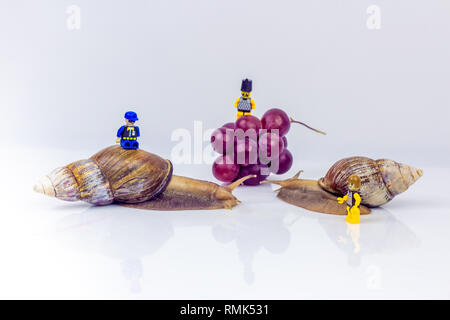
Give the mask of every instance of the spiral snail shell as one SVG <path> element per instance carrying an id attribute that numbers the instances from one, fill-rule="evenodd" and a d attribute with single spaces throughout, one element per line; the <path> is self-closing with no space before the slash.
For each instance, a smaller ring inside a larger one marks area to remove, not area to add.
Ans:
<path id="1" fill-rule="evenodd" d="M 76 161 L 65 166 L 54 170 L 34 186 L 35 191 L 67 201 L 74 201 L 81 200 L 96 205 L 107 205 L 115 201 L 127 203 L 136 203 L 148 200 L 157 195 L 165 189 L 172 176 L 172 166 L 171 162 L 151 153 L 141 150 L 127 150 L 117 146 L 111 146 L 96 153 L 89 159 Z"/>
<path id="2" fill-rule="evenodd" d="M 392 160 L 384 159 L 373 160 L 366 157 L 349 157 L 337 161 L 328 171 L 325 176 L 318 181 L 319 185 L 325 190 L 335 194 L 343 195 L 348 192 L 347 181 L 349 177 L 354 174 L 358 175 L 361 179 L 361 187 L 359 192 L 362 199 L 362 203 L 370 207 L 374 207 L 382 205 L 390 201 L 397 195 L 405 191 L 423 175 L 422 170 Z"/>

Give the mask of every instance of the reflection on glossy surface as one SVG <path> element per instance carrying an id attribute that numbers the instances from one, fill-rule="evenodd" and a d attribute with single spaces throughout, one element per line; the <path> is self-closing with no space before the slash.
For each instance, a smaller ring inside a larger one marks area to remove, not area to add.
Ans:
<path id="1" fill-rule="evenodd" d="M 107 212 L 101 207 L 92 207 L 81 213 L 71 215 L 59 221 L 57 228 L 62 230 L 60 237 L 79 250 L 103 254 L 109 257 L 119 260 L 122 274 L 130 283 L 130 291 L 135 292 L 140 292 L 140 279 L 143 275 L 142 257 L 153 254 L 173 236 L 174 230 L 170 221 L 160 214 L 135 214 L 134 210 L 124 210 L 112 205 Z"/>
<path id="2" fill-rule="evenodd" d="M 238 251 L 239 259 L 244 267 L 244 279 L 248 284 L 252 284 L 255 279 L 253 268 L 253 262 L 255 254 L 262 248 L 273 254 L 279 254 L 285 251 L 289 245 L 291 236 L 289 230 L 283 220 L 286 214 L 279 213 L 269 214 L 248 212 L 248 213 L 238 215 L 229 219 L 224 220 L 220 223 L 212 226 L 213 237 L 219 242 L 226 243 L 234 241 Z"/>
<path id="3" fill-rule="evenodd" d="M 348 264 L 355 267 L 361 265 L 361 256 L 378 253 L 394 253 L 413 248 L 417 248 L 420 244 L 419 238 L 405 225 L 396 219 L 388 210 L 381 208 L 375 208 L 370 216 L 362 217 L 360 225 L 353 225 L 346 223 L 341 219 L 332 219 L 337 217 L 319 216 L 319 222 L 332 242 L 340 249 L 344 251 L 348 256 Z"/>
<path id="4" fill-rule="evenodd" d="M 224 245 L 234 244 L 243 272 L 243 279 L 249 286 L 255 282 L 254 262 L 257 254 L 263 249 L 271 254 L 280 254 L 286 251 L 290 245 L 292 237 L 290 227 L 302 216 L 318 222 L 332 242 L 347 255 L 348 264 L 353 267 L 361 266 L 363 256 L 378 253 L 392 253 L 419 246 L 420 242 L 416 235 L 406 226 L 394 218 L 390 212 L 384 209 L 376 209 L 372 215 L 363 218 L 360 225 L 347 224 L 343 217 L 318 214 L 298 209 L 280 212 L 268 205 L 263 211 L 249 208 L 238 208 L 231 213 L 206 211 L 192 212 L 144 212 L 140 210 L 126 209 L 116 206 L 105 208 L 92 207 L 83 212 L 67 216 L 59 221 L 56 227 L 60 238 L 79 251 L 100 254 L 118 260 L 122 276 L 129 282 L 130 291 L 138 294 L 141 290 L 141 279 L 145 276 L 144 271 L 149 272 L 152 266 L 143 266 L 143 257 L 152 255 L 165 246 L 174 235 L 177 229 L 188 228 L 208 228 L 214 240 L 219 244 L 218 251 Z"/>
<path id="5" fill-rule="evenodd" d="M 354 248 L 353 252 L 355 253 L 359 253 L 360 249 L 359 239 L 360 235 L 360 224 L 352 224 L 346 221 L 346 227 L 347 225 L 346 233 L 351 239 L 353 243 Z M 347 243 L 347 238 L 340 236 L 338 241 L 343 243 Z"/>
<path id="6" fill-rule="evenodd" d="M 144 276 L 144 268 L 142 264 L 142 257 L 152 255 L 165 245 L 173 236 L 178 228 L 209 227 L 214 240 L 221 244 L 235 243 L 239 260 L 243 267 L 243 276 L 247 284 L 252 284 L 255 280 L 255 275 L 253 269 L 253 262 L 256 254 L 263 248 L 272 254 L 279 254 L 288 249 L 291 237 L 289 227 L 299 218 L 289 219 L 287 212 L 283 213 L 273 210 L 266 212 L 246 212 L 234 209 L 232 214 L 223 211 L 215 212 L 208 211 L 170 212 L 156 212 L 122 208 L 117 206 L 111 206 L 107 208 L 92 207 L 81 213 L 74 214 L 61 219 L 56 226 L 61 239 L 69 244 L 77 250 L 102 254 L 120 261 L 120 266 L 123 277 L 130 282 L 130 291 L 136 293 L 141 291 L 140 279 Z"/>
<path id="7" fill-rule="evenodd" d="M 270 186 L 236 188 L 236 196 L 243 202 L 232 210 L 176 212 L 141 211 L 115 206 L 91 209 L 84 203 L 60 203 L 41 197 L 30 189 L 27 195 L 10 192 L 2 208 L 1 239 L 3 260 L 0 266 L 0 297 L 9 298 L 117 299 L 126 298 L 167 299 L 278 299 L 329 298 L 334 299 L 449 298 L 450 243 L 448 239 L 450 224 L 449 205 L 445 194 L 434 191 L 444 189 L 450 170 L 427 168 L 427 177 L 413 189 L 386 206 L 390 211 L 376 209 L 371 215 L 361 217 L 359 236 L 347 228 L 344 216 L 330 216 L 307 211 L 278 200 Z M 33 183 L 34 179 L 25 180 L 43 168 L 34 167 L 24 163 L 15 173 L 7 169 L 5 181 L 10 181 L 4 190 L 18 190 Z M 48 158 L 51 167 L 59 165 L 59 153 L 53 152 Z M 27 150 L 17 159 L 29 159 Z M 64 158 L 69 161 L 75 157 L 68 153 Z M 319 172 L 310 173 L 310 177 L 319 176 Z M 359 252 L 355 252 L 355 243 L 359 243 Z M 195 176 L 195 171 L 184 174 Z"/>

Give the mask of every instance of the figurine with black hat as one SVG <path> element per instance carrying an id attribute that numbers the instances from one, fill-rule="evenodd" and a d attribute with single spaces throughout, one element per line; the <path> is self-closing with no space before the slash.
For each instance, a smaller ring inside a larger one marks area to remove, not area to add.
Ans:
<path id="1" fill-rule="evenodd" d="M 132 111 L 126 112 L 124 117 L 125 119 L 125 125 L 119 128 L 117 134 L 116 143 L 120 143 L 121 147 L 125 149 L 139 149 L 139 144 L 137 139 L 140 135 L 139 127 L 134 125 L 138 118 L 136 113 Z"/>
<path id="2" fill-rule="evenodd" d="M 248 79 L 244 79 L 243 81 L 242 79 L 241 90 L 241 97 L 240 97 L 236 100 L 234 105 L 237 109 L 237 119 L 244 115 L 249 115 L 251 114 L 251 110 L 255 108 L 255 104 L 253 99 L 250 98 L 251 93 L 252 89 L 252 80 Z"/>

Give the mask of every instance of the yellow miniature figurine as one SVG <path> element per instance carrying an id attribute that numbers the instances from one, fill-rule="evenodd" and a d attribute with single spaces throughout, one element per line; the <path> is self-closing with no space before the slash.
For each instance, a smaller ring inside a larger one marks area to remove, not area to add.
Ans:
<path id="1" fill-rule="evenodd" d="M 358 192 L 361 186 L 361 180 L 359 176 L 355 175 L 351 175 L 348 179 L 348 193 L 343 197 L 337 197 L 338 202 L 342 204 L 346 201 L 347 205 L 347 214 L 346 221 L 351 224 L 360 224 L 360 211 L 359 207 L 361 202 L 361 198 Z"/>
<path id="2" fill-rule="evenodd" d="M 250 98 L 251 93 L 252 89 L 252 80 L 247 79 L 243 79 L 245 80 L 242 80 L 241 89 L 241 97 L 237 98 L 234 105 L 237 109 L 237 119 L 238 119 L 242 116 L 247 114 L 249 115 L 251 114 L 251 110 L 255 108 L 255 104 L 253 99 Z"/>

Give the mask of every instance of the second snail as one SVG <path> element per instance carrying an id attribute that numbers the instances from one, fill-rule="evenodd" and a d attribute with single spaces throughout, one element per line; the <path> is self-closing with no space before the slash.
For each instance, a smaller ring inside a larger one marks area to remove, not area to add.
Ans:
<path id="1" fill-rule="evenodd" d="M 414 167 L 386 159 L 373 160 L 366 157 L 349 157 L 337 161 L 328 171 L 324 177 L 318 180 L 313 180 L 299 179 L 299 173 L 292 178 L 280 181 L 266 181 L 282 186 L 278 191 L 278 197 L 284 201 L 309 210 L 324 213 L 344 215 L 348 213 L 346 203 L 338 203 L 336 197 L 344 197 L 349 191 L 349 185 L 348 181 L 350 177 L 355 175 L 360 178 L 360 186 L 358 190 L 358 194 L 362 205 L 360 209 L 362 215 L 370 213 L 370 207 L 375 207 L 380 206 L 390 201 L 396 196 L 405 191 L 423 175 L 423 171 Z"/>

